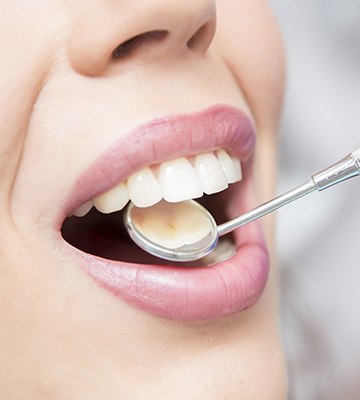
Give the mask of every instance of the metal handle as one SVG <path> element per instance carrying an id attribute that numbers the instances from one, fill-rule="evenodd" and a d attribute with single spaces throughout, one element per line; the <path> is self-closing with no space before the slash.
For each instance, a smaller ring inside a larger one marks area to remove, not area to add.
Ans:
<path id="1" fill-rule="evenodd" d="M 313 175 L 309 181 L 283 194 L 236 218 L 218 226 L 217 231 L 219 236 L 222 236 L 244 225 L 270 213 L 312 192 L 317 189 L 317 190 L 321 191 L 360 174 L 360 149 L 358 149 L 341 160 L 322 171 Z"/>
<path id="2" fill-rule="evenodd" d="M 360 149 L 358 149 L 341 160 L 333 165 L 322 171 L 312 176 L 312 178 L 318 190 L 321 191 L 336 184 L 360 174 Z"/>

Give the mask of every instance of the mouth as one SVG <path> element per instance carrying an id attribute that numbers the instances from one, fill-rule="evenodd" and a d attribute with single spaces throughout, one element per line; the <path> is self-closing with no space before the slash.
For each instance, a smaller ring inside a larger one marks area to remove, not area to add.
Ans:
<path id="1" fill-rule="evenodd" d="M 224 238 L 213 253 L 203 259 L 190 263 L 173 263 L 159 259 L 143 251 L 132 242 L 124 228 L 122 214 L 129 200 L 139 207 L 149 207 L 161 201 L 176 202 L 195 198 L 210 211 L 219 225 L 254 206 L 252 170 L 252 155 L 255 143 L 255 133 L 250 119 L 238 109 L 223 105 L 218 105 L 198 113 L 183 115 L 173 115 L 153 121 L 136 129 L 111 148 L 80 177 L 58 219 L 61 241 L 65 251 L 96 283 L 95 288 L 109 292 L 124 301 L 146 312 L 165 318 L 177 320 L 211 320 L 225 317 L 241 311 L 254 304 L 260 297 L 267 281 L 269 261 L 261 227 L 255 222 Z"/>

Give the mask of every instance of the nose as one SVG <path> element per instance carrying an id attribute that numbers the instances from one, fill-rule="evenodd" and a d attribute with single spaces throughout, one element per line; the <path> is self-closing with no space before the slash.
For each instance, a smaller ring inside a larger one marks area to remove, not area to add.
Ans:
<path id="1" fill-rule="evenodd" d="M 105 71 L 108 64 L 133 59 L 149 62 L 170 57 L 181 57 L 186 51 L 195 54 L 203 54 L 209 46 L 215 33 L 216 19 L 215 0 L 159 0 L 113 1 L 96 0 L 85 7 L 78 4 L 70 10 L 72 15 L 71 30 L 68 46 L 68 55 L 72 66 L 82 74 L 93 76 L 101 75 Z"/>

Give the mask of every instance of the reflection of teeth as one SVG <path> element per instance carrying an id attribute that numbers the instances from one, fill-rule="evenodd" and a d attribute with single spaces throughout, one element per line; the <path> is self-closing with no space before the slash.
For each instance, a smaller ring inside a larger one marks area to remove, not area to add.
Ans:
<path id="1" fill-rule="evenodd" d="M 230 156 L 225 150 L 221 149 L 213 153 L 202 154 L 189 158 L 182 157 L 177 159 L 161 163 L 155 167 L 147 167 L 131 175 L 126 182 L 121 183 L 108 191 L 98 196 L 92 201 L 85 203 L 72 214 L 81 216 L 86 214 L 94 204 L 97 209 L 103 213 L 109 213 L 120 210 L 125 206 L 129 199 L 138 207 L 149 207 L 157 203 L 163 198 L 169 202 L 176 202 L 201 197 L 203 193 L 210 194 L 218 192 L 227 188 L 228 184 L 242 180 L 242 174 L 240 162 L 237 158 Z"/>
<path id="2" fill-rule="evenodd" d="M 192 209 L 192 207 L 188 207 L 187 203 L 182 203 L 180 206 L 176 204 L 176 209 L 174 209 L 173 216 L 171 223 L 176 229 L 177 233 L 184 241 L 183 245 L 190 245 L 197 242 L 201 240 L 210 233 L 211 227 L 207 218 L 203 213 L 197 211 Z"/>
<path id="3" fill-rule="evenodd" d="M 207 217 L 201 212 L 200 212 L 187 202 L 181 202 L 176 205 L 163 201 L 150 208 L 133 208 L 132 213 L 133 221 L 138 231 L 142 233 L 145 237 L 151 238 L 152 242 L 156 243 L 168 249 L 173 249 L 192 244 L 201 240 L 211 232 L 211 225 Z"/>

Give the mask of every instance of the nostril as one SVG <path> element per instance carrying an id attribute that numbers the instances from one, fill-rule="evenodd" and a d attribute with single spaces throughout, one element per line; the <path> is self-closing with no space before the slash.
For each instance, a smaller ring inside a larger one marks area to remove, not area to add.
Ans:
<path id="1" fill-rule="evenodd" d="M 200 48 L 202 48 L 204 44 L 208 42 L 208 38 L 211 34 L 213 27 L 212 29 L 212 24 L 208 22 L 202 25 L 190 38 L 187 42 L 186 44 L 189 49 Z"/>
<path id="2" fill-rule="evenodd" d="M 133 37 L 133 38 L 127 40 L 118 46 L 112 53 L 112 58 L 117 59 L 129 57 L 133 53 L 142 46 L 151 42 L 155 42 L 164 39 L 167 35 L 169 31 L 163 30 L 155 30 L 146 32 Z"/>

